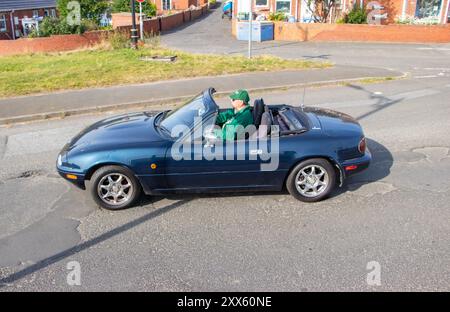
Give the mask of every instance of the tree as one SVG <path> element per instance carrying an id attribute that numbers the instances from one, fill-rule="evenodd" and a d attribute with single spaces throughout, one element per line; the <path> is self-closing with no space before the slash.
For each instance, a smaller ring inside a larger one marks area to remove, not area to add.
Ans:
<path id="1" fill-rule="evenodd" d="M 102 16 L 107 10 L 109 7 L 109 0 L 76 0 L 80 3 L 81 19 L 86 19 L 93 20 L 98 23 Z M 71 2 L 74 0 L 57 0 L 57 7 L 59 13 L 62 18 L 66 18 L 70 12 L 69 11 L 68 6 L 69 2 Z"/>
<path id="2" fill-rule="evenodd" d="M 129 0 L 113 0 L 112 9 L 112 11 L 116 13 L 119 12 L 131 12 L 131 1 Z M 143 14 L 149 17 L 157 15 L 156 14 L 156 5 L 149 1 L 151 0 L 146 0 L 142 5 Z M 138 11 L 138 3 L 136 3 L 136 8 Z"/>
<path id="3" fill-rule="evenodd" d="M 335 0 L 307 0 L 307 6 L 308 10 L 312 13 L 312 16 L 314 20 L 314 22 L 323 23 L 327 22 L 329 16 L 331 12 L 331 8 L 335 6 L 336 2 Z"/>

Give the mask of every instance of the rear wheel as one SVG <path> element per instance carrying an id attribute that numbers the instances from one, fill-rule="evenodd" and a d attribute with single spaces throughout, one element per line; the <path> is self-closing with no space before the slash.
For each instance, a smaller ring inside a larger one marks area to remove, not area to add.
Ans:
<path id="1" fill-rule="evenodd" d="M 334 188 L 336 180 L 336 175 L 333 167 L 327 160 L 320 158 L 315 158 L 306 160 L 297 165 L 291 172 L 286 182 L 286 186 L 290 194 L 298 200 L 306 202 L 314 202 L 319 201 L 327 197 Z"/>
<path id="2" fill-rule="evenodd" d="M 110 210 L 115 210 L 127 208 L 133 205 L 139 197 L 141 192 L 141 187 L 131 170 L 120 166 L 106 166 L 98 169 L 93 175 L 91 179 L 91 195 L 98 205 Z"/>

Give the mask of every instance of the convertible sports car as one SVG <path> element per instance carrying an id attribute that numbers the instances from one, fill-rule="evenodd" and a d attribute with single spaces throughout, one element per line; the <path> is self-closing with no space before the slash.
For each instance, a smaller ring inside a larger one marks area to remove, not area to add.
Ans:
<path id="1" fill-rule="evenodd" d="M 220 109 L 213 99 L 214 89 L 210 88 L 174 110 L 154 114 L 146 112 L 125 114 L 100 121 L 86 128 L 63 147 L 57 159 L 57 169 L 60 175 L 82 189 L 86 188 L 85 182 L 90 179 L 89 188 L 95 201 L 101 206 L 108 209 L 122 209 L 133 205 L 142 192 L 149 195 L 176 192 L 205 192 L 273 190 L 281 190 L 285 186 L 291 195 L 302 201 L 309 202 L 319 201 L 329 195 L 336 185 L 342 186 L 345 178 L 368 167 L 371 158 L 362 129 L 356 120 L 348 115 L 334 111 L 310 107 L 295 107 L 287 105 L 265 105 L 262 99 L 256 100 L 252 108 L 256 131 L 231 144 L 240 144 L 245 148 L 235 148 L 231 150 L 234 156 L 231 160 L 227 157 L 206 158 L 202 152 L 207 149 L 213 150 L 224 142 L 215 138 L 212 131 L 198 133 L 198 129 L 213 124 Z M 180 125 L 189 130 L 188 137 L 201 148 L 188 149 L 190 157 L 180 159 L 173 156 L 174 146 L 185 139 L 180 135 L 173 135 L 175 128 Z M 268 171 L 262 167 L 270 163 L 277 165 Z M 264 149 L 256 142 L 268 142 L 269 148 Z"/>

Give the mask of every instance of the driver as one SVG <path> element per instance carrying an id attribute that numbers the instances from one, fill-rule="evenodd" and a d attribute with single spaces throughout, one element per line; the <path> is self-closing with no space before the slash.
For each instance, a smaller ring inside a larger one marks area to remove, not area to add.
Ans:
<path id="1" fill-rule="evenodd" d="M 242 138 L 244 132 L 244 128 L 254 123 L 254 122 L 249 103 L 250 99 L 247 90 L 239 89 L 229 95 L 233 109 L 230 109 L 219 113 L 216 120 L 216 125 L 221 126 L 221 131 L 216 131 L 216 135 L 220 138 L 227 140 L 234 140 L 237 138 Z"/>

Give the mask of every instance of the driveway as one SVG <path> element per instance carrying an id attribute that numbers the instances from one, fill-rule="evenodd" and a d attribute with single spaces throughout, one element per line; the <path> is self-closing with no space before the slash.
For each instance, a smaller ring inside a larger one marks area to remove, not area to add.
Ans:
<path id="1" fill-rule="evenodd" d="M 440 73 L 440 69 L 450 67 L 450 44 L 413 44 L 346 42 L 303 42 L 268 41 L 260 43 L 253 42 L 253 55 L 269 54 L 287 58 L 296 58 L 320 60 L 327 60 L 342 65 L 347 65 L 388 68 L 410 73 L 414 75 L 436 75 Z M 161 43 L 172 48 L 198 53 L 237 54 L 247 55 L 248 41 L 238 41 L 231 34 L 231 22 L 226 18 L 221 20 L 221 8 L 217 8 L 201 19 L 177 29 L 164 33 L 161 37 Z"/>

